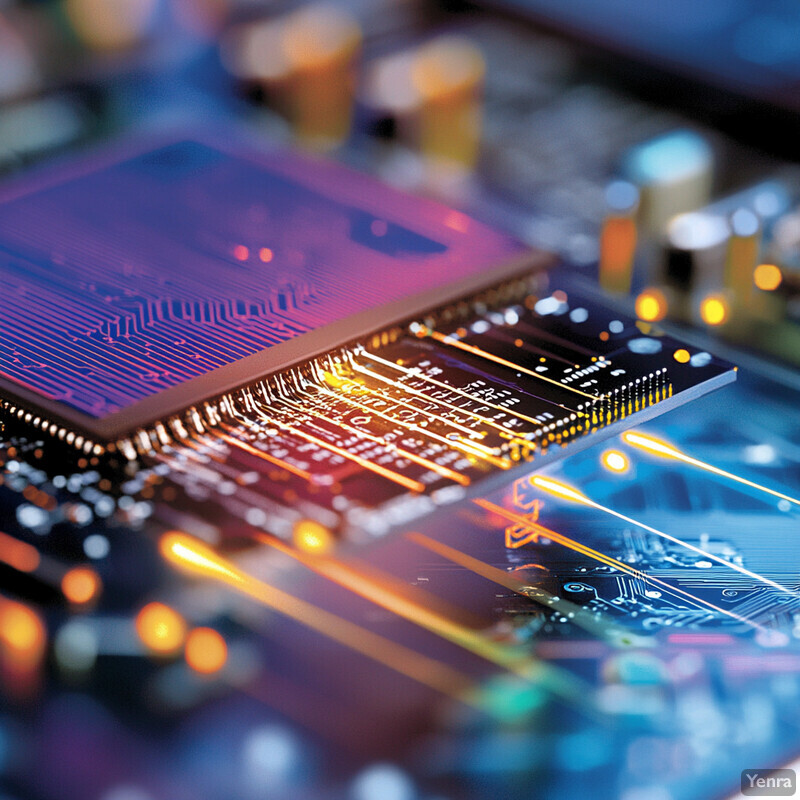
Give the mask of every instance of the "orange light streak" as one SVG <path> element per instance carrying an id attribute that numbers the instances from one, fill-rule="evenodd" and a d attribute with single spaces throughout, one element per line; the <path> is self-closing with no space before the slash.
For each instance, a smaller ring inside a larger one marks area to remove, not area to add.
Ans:
<path id="1" fill-rule="evenodd" d="M 312 480 L 312 475 L 308 472 L 292 465 L 265 452 L 229 434 L 219 432 L 217 435 L 229 444 L 285 470 L 306 480 Z M 235 431 L 235 429 L 223 423 L 221 426 L 230 431 Z"/>
<path id="2" fill-rule="evenodd" d="M 800 500 L 716 467 L 712 465 L 690 456 L 664 441 L 648 435 L 633 431 L 628 431 L 622 435 L 622 439 L 628 444 L 654 455 L 677 460 L 716 475 L 766 493 L 793 504 L 800 506 Z"/>
<path id="3" fill-rule="evenodd" d="M 278 427 L 294 435 L 304 439 L 358 464 L 364 468 L 392 481 L 412 491 L 423 493 L 425 486 L 420 482 L 395 472 L 335 445 L 299 429 L 294 426 L 271 417 L 258 409 L 256 413 L 267 423 Z"/>
<path id="4" fill-rule="evenodd" d="M 385 359 L 374 353 L 369 353 L 369 358 L 410 376 L 439 387 L 478 403 L 535 425 L 538 430 L 544 424 L 536 419 L 522 414 L 515 410 L 492 403 L 481 397 L 477 397 L 463 390 L 431 377 L 425 374 L 418 368 L 408 368 Z M 576 415 L 581 417 L 586 416 L 585 412 L 575 411 Z M 520 436 L 518 432 L 513 435 Z M 512 429 L 507 429 L 510 433 Z"/>
<path id="5" fill-rule="evenodd" d="M 384 438 L 370 433 L 341 421 L 333 420 L 321 413 L 309 407 L 304 407 L 281 398 L 281 402 L 291 406 L 305 413 L 312 414 L 318 418 L 370 440 L 380 444 L 401 458 L 407 459 L 463 486 L 470 485 L 470 479 L 464 475 L 389 442 Z"/>
<path id="6" fill-rule="evenodd" d="M 478 443 L 463 439 L 450 440 L 426 428 L 421 427 L 417 424 L 394 417 L 368 405 L 358 402 L 346 394 L 339 394 L 319 386 L 318 391 L 357 408 L 386 420 L 391 423 L 408 429 L 445 444 L 450 449 L 456 449 L 466 453 L 467 455 L 482 459 L 502 469 L 508 469 L 512 465 L 509 460 L 491 455 L 490 449 Z"/>

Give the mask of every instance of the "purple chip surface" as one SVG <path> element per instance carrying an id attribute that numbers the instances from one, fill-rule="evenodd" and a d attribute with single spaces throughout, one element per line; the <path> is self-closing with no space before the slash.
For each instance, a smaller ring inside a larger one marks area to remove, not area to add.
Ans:
<path id="1" fill-rule="evenodd" d="M 242 146 L 178 140 L 136 152 L 122 150 L 56 166 L 9 186 L 0 195 L 0 394 L 31 401 L 72 422 L 108 421 L 98 426 L 101 435 L 155 418 L 345 342 L 492 281 L 527 251 L 511 238 L 443 205 L 401 193 L 346 168 L 285 153 L 265 153 Z"/>

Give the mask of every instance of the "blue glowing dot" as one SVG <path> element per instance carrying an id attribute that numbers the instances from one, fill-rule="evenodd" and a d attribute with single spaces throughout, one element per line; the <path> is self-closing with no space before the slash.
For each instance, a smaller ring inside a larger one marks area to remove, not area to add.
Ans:
<path id="1" fill-rule="evenodd" d="M 661 352 L 662 348 L 662 344 L 659 340 L 651 338 L 641 337 L 629 341 L 628 346 L 629 350 L 637 354 L 655 354 Z"/>
<path id="2" fill-rule="evenodd" d="M 414 786 L 410 779 L 402 770 L 391 764 L 375 764 L 362 771 L 353 782 L 352 791 L 353 800 L 412 800 L 417 795 Z"/>

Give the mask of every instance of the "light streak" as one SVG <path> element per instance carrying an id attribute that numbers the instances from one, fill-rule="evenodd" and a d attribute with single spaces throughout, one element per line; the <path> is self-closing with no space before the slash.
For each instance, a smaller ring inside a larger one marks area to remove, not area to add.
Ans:
<path id="1" fill-rule="evenodd" d="M 517 440 L 527 442 L 523 434 L 500 424 L 482 415 L 439 398 L 434 398 L 423 392 L 407 385 L 401 381 L 395 381 L 361 365 L 352 359 L 350 363 L 351 368 L 357 372 L 387 384 L 414 397 L 418 397 L 424 401 L 446 407 L 457 413 L 467 415 L 484 425 L 495 428 L 503 434 Z"/>
<path id="2" fill-rule="evenodd" d="M 594 508 L 630 524 L 645 530 L 750 578 L 759 583 L 763 583 L 795 597 L 800 596 L 800 592 L 788 588 L 774 581 L 737 564 L 715 555 L 684 540 L 680 539 L 596 502 L 574 488 L 555 480 L 541 476 L 535 475 L 530 480 L 531 484 L 552 495 Z"/>
<path id="3" fill-rule="evenodd" d="M 622 434 L 622 439 L 628 444 L 658 456 L 675 459 L 708 472 L 771 495 L 800 507 L 800 500 L 716 467 L 686 454 L 668 443 L 654 437 L 633 431 Z"/>
<path id="4" fill-rule="evenodd" d="M 196 575 L 216 580 L 273 610 L 391 669 L 435 690 L 464 702 L 483 707 L 477 699 L 477 691 L 469 677 L 449 666 L 414 651 L 321 608 L 293 596 L 251 576 L 201 542 L 184 533 L 170 532 L 163 536 L 160 543 L 160 552 L 167 561 Z"/>
<path id="5" fill-rule="evenodd" d="M 472 457 L 479 458 L 503 469 L 507 469 L 512 466 L 511 462 L 504 458 L 498 458 L 491 454 L 491 450 L 479 443 L 464 439 L 450 440 L 425 427 L 392 416 L 368 405 L 357 401 L 345 393 L 338 393 L 320 386 L 316 390 L 322 393 L 374 415 L 382 418 L 395 425 L 406 428 L 424 436 L 435 440 L 443 444 L 449 449 L 457 449 Z"/>
<path id="6" fill-rule="evenodd" d="M 312 477 L 310 473 L 295 466 L 283 460 L 273 456 L 229 434 L 218 432 L 217 435 L 229 444 L 281 468 L 306 480 L 311 481 Z M 222 422 L 222 427 L 228 429 L 232 434 L 236 429 Z"/>
<path id="7" fill-rule="evenodd" d="M 656 577 L 640 571 L 621 561 L 602 553 L 530 520 L 523 516 L 493 503 L 479 498 L 472 501 L 486 510 L 521 526 L 526 526 L 538 532 L 541 536 L 610 567 L 650 584 L 656 585 L 674 595 L 678 595 L 694 604 L 703 606 L 713 611 L 730 617 L 746 625 L 761 631 L 768 630 L 761 625 L 732 611 L 725 609 L 699 597 L 695 596 Z"/>

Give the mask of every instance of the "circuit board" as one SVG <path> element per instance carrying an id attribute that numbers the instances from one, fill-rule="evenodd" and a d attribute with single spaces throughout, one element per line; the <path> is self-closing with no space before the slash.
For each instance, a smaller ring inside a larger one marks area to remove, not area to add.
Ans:
<path id="1" fill-rule="evenodd" d="M 737 800 L 747 774 L 800 769 L 800 644 L 799 514 L 800 213 L 794 119 L 739 127 L 740 102 L 767 98 L 752 86 L 723 101 L 704 82 L 696 92 L 674 74 L 660 84 L 644 63 L 624 75 L 629 53 L 605 57 L 531 24 L 532 3 L 336 2 L 327 6 L 167 0 L 115 4 L 14 0 L 0 6 L 0 793 L 3 800 L 525 800 L 576 797 L 616 800 Z M 798 19 L 790 3 L 752 3 L 753 17 L 713 0 L 684 19 L 672 6 L 636 12 L 681 27 L 731 23 L 737 59 L 785 76 Z M 586 40 L 601 29 L 601 5 L 585 4 Z"/>

